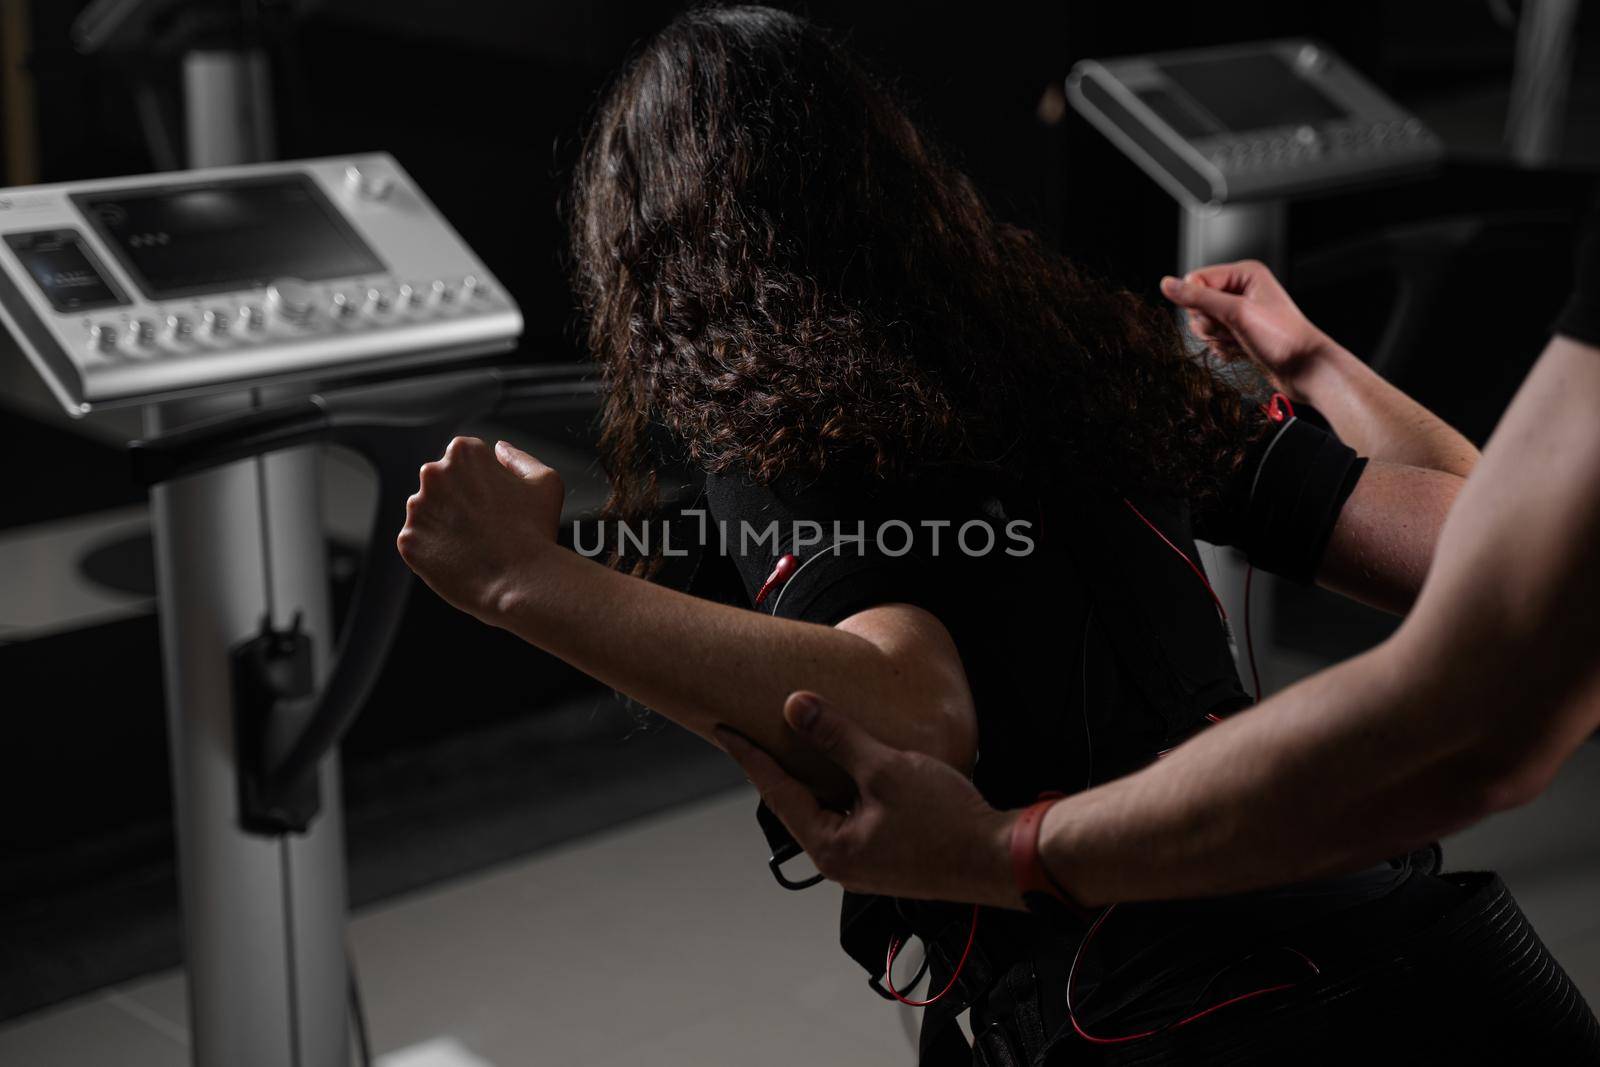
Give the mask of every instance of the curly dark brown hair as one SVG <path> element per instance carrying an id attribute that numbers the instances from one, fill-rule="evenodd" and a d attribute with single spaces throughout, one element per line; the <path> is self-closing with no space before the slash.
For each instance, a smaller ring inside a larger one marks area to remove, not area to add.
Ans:
<path id="1" fill-rule="evenodd" d="M 1004 469 L 1044 491 L 1066 471 L 1127 492 L 1152 491 L 1198 499 L 1216 492 L 1258 429 L 1237 391 L 1188 354 L 1172 317 L 1133 294 L 1090 276 L 1026 231 L 996 220 L 969 179 L 937 151 L 896 98 L 825 33 L 796 15 L 763 7 L 722 7 L 684 13 L 641 47 L 604 97 L 576 170 L 570 207 L 575 283 L 605 387 L 601 450 L 612 481 L 611 516 L 635 519 L 657 505 L 658 425 L 703 469 L 766 481 L 782 475 L 846 470 L 873 479 L 901 478 L 944 464 Z"/>

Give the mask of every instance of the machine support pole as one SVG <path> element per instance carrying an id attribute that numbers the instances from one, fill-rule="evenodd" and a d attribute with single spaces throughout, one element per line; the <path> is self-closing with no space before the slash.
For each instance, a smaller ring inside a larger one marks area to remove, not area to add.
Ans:
<path id="1" fill-rule="evenodd" d="M 1514 160 L 1526 167 L 1549 167 L 1560 158 L 1576 49 L 1576 25 L 1580 12 L 1579 0 L 1528 0 L 1523 4 L 1519 21 L 1511 93 L 1506 122 L 1505 140 Z"/>
<path id="2" fill-rule="evenodd" d="M 160 609 L 194 1061 L 197 1067 L 338 1067 L 348 1062 L 347 996 L 344 928 L 347 900 L 337 760 L 331 754 L 320 770 L 322 811 L 305 834 L 273 837 L 248 834 L 240 828 L 230 648 L 259 632 L 263 619 L 285 628 L 298 612 L 311 639 L 318 681 L 327 675 L 332 628 L 314 449 L 302 448 L 255 458 L 160 485 L 152 491 Z M 251 407 L 250 399 L 238 397 L 171 403 L 147 409 L 147 428 L 154 434 L 204 417 Z"/>
<path id="3" fill-rule="evenodd" d="M 1179 270 L 1184 273 L 1207 264 L 1249 258 L 1262 260 L 1276 272 L 1280 271 L 1285 253 L 1287 204 L 1282 200 L 1276 199 L 1210 207 L 1180 205 Z"/>
<path id="4" fill-rule="evenodd" d="M 259 633 L 264 622 L 285 629 L 298 617 L 310 639 L 317 683 L 325 680 L 334 645 L 316 449 L 306 447 L 261 456 L 157 486 L 151 495 L 190 1010 L 192 1062 L 198 1067 L 344 1067 L 349 1061 L 345 854 L 337 749 L 331 750 L 318 772 L 322 808 L 306 833 L 271 836 L 248 833 L 241 827 L 232 648 Z M 274 155 L 269 66 L 258 48 L 190 51 L 183 62 L 189 166 L 219 166 L 268 160 Z M 223 413 L 243 412 L 276 398 L 255 392 L 147 407 L 146 428 L 152 435 Z"/>
<path id="5" fill-rule="evenodd" d="M 184 56 L 183 71 L 189 167 L 200 168 L 266 161 L 275 156 L 271 107 L 270 71 L 265 54 L 258 49 L 192 50 Z"/>
<path id="6" fill-rule="evenodd" d="M 1258 258 L 1281 277 L 1285 260 L 1287 204 L 1281 199 L 1211 207 L 1180 206 L 1178 263 L 1181 274 L 1212 263 Z M 1199 547 L 1205 566 L 1230 618 L 1235 637 L 1235 656 L 1240 673 L 1248 685 L 1251 674 L 1244 629 L 1247 564 L 1244 554 L 1232 548 L 1201 543 Z M 1290 679 L 1280 667 L 1272 635 L 1273 575 L 1257 573 L 1251 583 L 1250 618 L 1257 668 L 1262 679 L 1263 696 Z"/>

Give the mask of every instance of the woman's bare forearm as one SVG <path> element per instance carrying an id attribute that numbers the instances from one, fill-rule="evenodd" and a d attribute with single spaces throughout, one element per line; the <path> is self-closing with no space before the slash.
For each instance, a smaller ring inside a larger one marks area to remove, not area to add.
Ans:
<path id="1" fill-rule="evenodd" d="M 1465 480 L 1440 471 L 1376 460 L 1369 463 L 1334 524 L 1316 574 L 1318 585 L 1393 614 L 1402 614 L 1411 608 L 1432 564 L 1440 532 Z"/>
<path id="2" fill-rule="evenodd" d="M 872 609 L 833 627 L 782 619 L 698 598 L 618 572 L 559 547 L 549 546 L 501 595 L 497 624 L 709 740 L 718 723 L 731 726 L 774 753 L 802 779 L 838 796 L 847 782 L 832 766 L 795 741 L 780 714 L 789 692 L 808 688 L 849 702 L 861 724 L 884 741 L 933 755 L 961 768 L 971 763 L 975 741 L 971 705 L 959 659 L 945 629 L 928 613 L 903 605 Z"/>
<path id="3" fill-rule="evenodd" d="M 1229 359 L 1248 358 L 1295 400 L 1304 400 L 1320 408 L 1348 443 L 1371 458 L 1466 476 L 1477 460 L 1477 450 L 1464 438 L 1312 324 L 1265 265 L 1252 259 L 1200 268 L 1182 278 L 1163 278 L 1162 293 L 1185 310 L 1191 330 Z"/>
<path id="4" fill-rule="evenodd" d="M 1478 459 L 1478 448 L 1428 409 L 1407 395 L 1342 346 L 1330 341 L 1319 352 L 1300 361 L 1296 375 L 1284 384 L 1324 413 L 1345 441 L 1363 455 L 1389 462 L 1445 472 L 1463 478 L 1470 474 Z"/>

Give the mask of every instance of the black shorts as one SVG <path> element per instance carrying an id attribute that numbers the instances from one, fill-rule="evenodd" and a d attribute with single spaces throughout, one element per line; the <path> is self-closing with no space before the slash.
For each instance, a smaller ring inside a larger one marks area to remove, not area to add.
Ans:
<path id="1" fill-rule="evenodd" d="M 1415 877 L 1411 885 L 1395 895 L 1409 899 L 1360 906 L 1294 935 L 1293 944 L 1317 961 L 1321 973 L 1298 981 L 1292 988 L 1239 1003 L 1181 1027 L 1125 1044 L 1094 1045 L 1065 1030 L 1042 1055 L 1018 1049 L 999 1026 L 980 1033 L 974 1060 L 981 1067 L 1007 1067 L 1031 1063 L 1077 1067 L 1092 1065 L 1306 1065 L 1366 1063 L 1600 1065 L 1600 1023 L 1561 966 L 1553 959 L 1498 876 L 1483 872 Z"/>

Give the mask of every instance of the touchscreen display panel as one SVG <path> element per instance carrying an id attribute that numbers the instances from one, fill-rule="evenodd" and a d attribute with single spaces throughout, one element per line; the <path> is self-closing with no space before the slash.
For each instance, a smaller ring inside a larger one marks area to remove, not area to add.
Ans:
<path id="1" fill-rule="evenodd" d="M 61 229 L 5 235 L 5 242 L 57 312 L 71 312 L 126 305 L 127 301 L 107 275 L 76 229 Z"/>
<path id="2" fill-rule="evenodd" d="M 1328 97 L 1281 56 L 1269 53 L 1214 59 L 1181 60 L 1161 63 L 1161 69 L 1187 98 L 1181 109 L 1189 123 L 1178 131 L 1192 137 L 1199 135 L 1198 125 L 1211 126 L 1210 133 L 1243 132 L 1284 125 L 1320 123 L 1347 117 L 1347 111 Z"/>
<path id="3" fill-rule="evenodd" d="M 263 286 L 281 277 L 315 281 L 384 271 L 382 263 L 305 174 L 255 179 L 157 187 L 78 195 L 72 198 L 97 229 L 149 299 L 166 299 Z"/>

